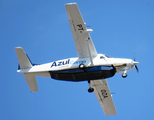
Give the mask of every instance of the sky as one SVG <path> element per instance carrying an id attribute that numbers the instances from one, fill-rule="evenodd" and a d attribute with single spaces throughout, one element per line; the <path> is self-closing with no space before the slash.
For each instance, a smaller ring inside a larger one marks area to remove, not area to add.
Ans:
<path id="1" fill-rule="evenodd" d="M 85 0 L 78 0 L 74 1 L 66 0 L 18 0 L 0 0 L 0 77 L 0 120 L 87 120 L 124 120 L 137 120 L 153 120 L 154 118 L 153 112 L 154 104 L 154 78 L 153 73 L 154 47 L 154 0 L 97 0 L 93 1 Z M 116 93 L 112 96 L 118 115 L 106 116 L 95 96 L 94 93 L 88 93 L 87 90 L 89 86 L 87 82 L 72 82 L 60 81 L 49 78 L 41 77 L 36 77 L 39 90 L 38 92 L 31 92 L 22 74 L 17 73 L 18 63 L 14 47 L 23 47 L 33 63 L 41 64 L 63 59 L 73 57 L 77 57 L 77 54 L 68 20 L 64 4 L 73 2 L 77 3 L 84 20 L 89 28 L 94 30 L 90 34 L 94 44 L 98 53 L 103 53 L 118 58 L 125 58 L 136 59 L 138 62 L 139 73 L 137 73 L 135 69 L 128 71 L 128 78 L 121 78 L 121 74 L 116 74 L 114 77 L 107 79 L 110 91 Z"/>

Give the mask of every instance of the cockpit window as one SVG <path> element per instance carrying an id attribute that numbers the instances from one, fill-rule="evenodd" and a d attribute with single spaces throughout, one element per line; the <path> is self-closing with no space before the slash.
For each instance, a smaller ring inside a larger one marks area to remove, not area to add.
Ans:
<path id="1" fill-rule="evenodd" d="M 107 55 L 104 55 L 108 58 L 113 58 Z"/>
<path id="2" fill-rule="evenodd" d="M 102 56 L 100 56 L 100 59 L 104 59 L 104 57 Z"/>

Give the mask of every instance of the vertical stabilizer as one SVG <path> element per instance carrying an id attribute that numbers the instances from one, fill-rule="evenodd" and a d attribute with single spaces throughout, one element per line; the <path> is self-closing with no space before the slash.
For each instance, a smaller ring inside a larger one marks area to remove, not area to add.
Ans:
<path id="1" fill-rule="evenodd" d="M 19 47 L 17 47 L 15 48 L 18 59 L 20 67 L 20 69 L 32 68 L 31 67 L 33 66 L 30 61 L 28 57 L 24 51 L 23 48 Z"/>

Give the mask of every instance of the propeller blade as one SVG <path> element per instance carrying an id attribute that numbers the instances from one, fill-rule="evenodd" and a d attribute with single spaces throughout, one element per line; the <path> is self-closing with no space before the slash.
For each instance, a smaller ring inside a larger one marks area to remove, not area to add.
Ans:
<path id="1" fill-rule="evenodd" d="M 139 70 L 136 64 L 135 67 L 138 73 L 139 73 Z"/>
<path id="2" fill-rule="evenodd" d="M 139 70 L 137 66 L 138 62 L 135 62 L 136 60 L 135 56 L 134 58 L 134 64 L 137 71 L 139 74 Z"/>

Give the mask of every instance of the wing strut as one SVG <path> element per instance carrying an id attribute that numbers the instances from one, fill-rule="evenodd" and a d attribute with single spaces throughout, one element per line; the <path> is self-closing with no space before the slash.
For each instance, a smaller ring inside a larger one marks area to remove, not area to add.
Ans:
<path id="1" fill-rule="evenodd" d="M 88 37 L 89 38 L 85 41 L 87 41 L 88 51 L 91 63 L 91 66 L 93 66 L 93 64 L 94 66 L 92 57 L 89 44 L 90 38 Z"/>

